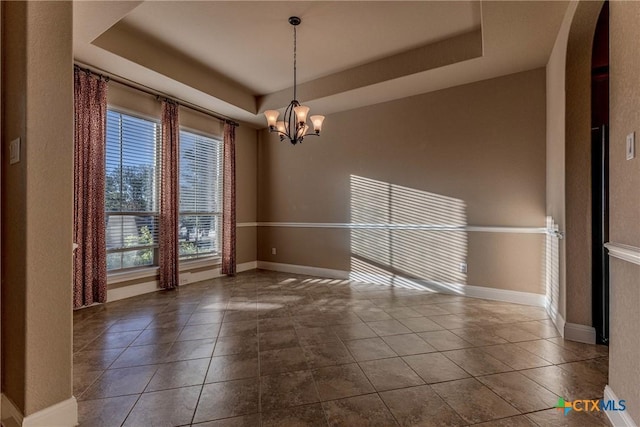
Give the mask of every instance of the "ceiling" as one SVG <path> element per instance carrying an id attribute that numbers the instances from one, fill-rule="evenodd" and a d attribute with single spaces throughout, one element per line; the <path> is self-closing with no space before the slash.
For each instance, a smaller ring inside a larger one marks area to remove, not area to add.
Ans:
<path id="1" fill-rule="evenodd" d="M 76 1 L 74 5 L 74 56 L 76 61 L 259 127 L 265 126 L 262 110 L 284 108 L 293 96 L 293 30 L 286 20 L 291 16 L 300 16 L 303 22 L 298 28 L 298 99 L 319 114 L 329 114 L 544 66 L 547 62 L 567 6 L 565 1 L 496 1 L 333 1 Z"/>

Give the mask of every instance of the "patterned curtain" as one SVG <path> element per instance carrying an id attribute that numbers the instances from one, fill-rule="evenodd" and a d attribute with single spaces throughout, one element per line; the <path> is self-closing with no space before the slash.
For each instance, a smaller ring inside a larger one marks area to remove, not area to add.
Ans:
<path id="1" fill-rule="evenodd" d="M 159 276 L 160 288 L 171 289 L 178 287 L 179 283 L 178 246 L 178 211 L 179 207 L 178 188 L 179 132 L 179 116 L 177 103 L 167 100 L 163 100 L 162 105 L 161 123 L 162 127 L 161 173 L 159 235 Z"/>
<path id="2" fill-rule="evenodd" d="M 222 235 L 222 265 L 221 270 L 222 274 L 235 275 L 236 271 L 236 185 L 235 181 L 236 177 L 235 170 L 235 125 L 226 122 L 224 128 L 223 191 L 223 209 L 222 218 L 223 222 Z"/>
<path id="3" fill-rule="evenodd" d="M 73 282 L 73 300 L 74 308 L 106 301 L 107 280 L 106 267 L 105 220 L 105 152 L 107 97 L 107 82 L 87 71 L 74 68 L 74 116 L 75 120 L 74 147 L 74 242 L 78 245 L 73 256 L 74 269 Z"/>

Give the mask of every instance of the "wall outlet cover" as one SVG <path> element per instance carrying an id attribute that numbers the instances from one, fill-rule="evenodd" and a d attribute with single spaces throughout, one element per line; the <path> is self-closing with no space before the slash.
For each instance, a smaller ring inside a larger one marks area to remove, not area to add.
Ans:
<path id="1" fill-rule="evenodd" d="M 635 132 L 631 132 L 633 133 L 628 134 L 626 138 L 626 160 L 630 160 L 634 158 L 635 156 Z"/>
<path id="2" fill-rule="evenodd" d="M 191 273 L 189 272 L 185 273 L 180 274 L 179 279 L 179 285 L 185 285 L 190 283 L 191 281 Z"/>

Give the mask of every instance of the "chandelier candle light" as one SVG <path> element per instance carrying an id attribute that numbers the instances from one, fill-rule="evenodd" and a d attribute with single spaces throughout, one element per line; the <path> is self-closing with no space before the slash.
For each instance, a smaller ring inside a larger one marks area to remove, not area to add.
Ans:
<path id="1" fill-rule="evenodd" d="M 306 136 L 319 136 L 325 116 L 317 115 L 310 116 L 310 120 L 313 126 L 313 132 L 308 132 L 307 116 L 309 112 L 309 107 L 300 104 L 296 99 L 297 73 L 296 55 L 297 51 L 297 45 L 296 28 L 301 22 L 300 17 L 289 17 L 289 23 L 293 26 L 294 34 L 294 62 L 294 74 L 293 99 L 289 105 L 285 110 L 283 120 L 277 121 L 279 114 L 278 110 L 268 110 L 264 112 L 269 128 L 269 132 L 276 132 L 280 135 L 280 140 L 284 141 L 286 137 L 293 145 L 301 143 Z"/>

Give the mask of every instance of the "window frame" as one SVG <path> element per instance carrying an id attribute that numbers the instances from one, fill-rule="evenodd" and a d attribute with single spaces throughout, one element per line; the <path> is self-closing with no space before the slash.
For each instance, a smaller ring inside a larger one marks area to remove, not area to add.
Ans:
<path id="1" fill-rule="evenodd" d="M 160 216 L 159 205 L 159 187 L 162 176 L 162 165 L 161 161 L 162 149 L 162 124 L 159 118 L 110 104 L 107 104 L 107 118 L 110 111 L 137 119 L 154 123 L 157 127 L 156 130 L 157 134 L 155 143 L 156 157 L 154 166 L 155 170 L 154 195 L 154 202 L 155 210 L 151 211 L 134 212 L 126 211 L 108 211 L 105 198 L 105 206 L 103 207 L 105 214 L 105 230 L 107 226 L 107 220 L 110 214 L 116 213 L 120 215 L 113 216 L 150 216 L 158 225 Z M 105 242 L 105 249 L 107 256 L 111 253 L 120 253 L 129 251 L 142 250 L 150 248 L 152 252 L 152 263 L 147 265 L 143 265 L 107 270 L 107 275 L 115 279 L 108 282 L 115 283 L 122 281 L 116 278 L 128 276 L 134 278 L 140 277 L 144 272 L 151 271 L 157 271 L 158 267 L 159 252 L 158 241 L 157 240 L 151 245 L 133 246 L 129 248 L 108 249 Z M 107 119 L 105 118 L 105 189 L 105 195 L 106 197 L 107 154 Z M 119 164 L 122 165 L 122 159 Z"/>
<path id="2" fill-rule="evenodd" d="M 158 241 L 152 246 L 153 252 L 153 264 L 107 270 L 107 283 L 111 285 L 130 281 L 143 279 L 157 276 L 159 269 L 158 263 L 159 257 Z M 158 185 L 162 178 L 161 151 L 162 126 L 160 118 L 121 106 L 107 103 L 107 112 L 112 111 L 117 113 L 152 122 L 158 126 L 158 139 L 156 148 L 158 153 L 156 165 L 156 186 L 155 193 L 157 198 L 159 193 Z M 218 249 L 217 253 L 212 253 L 196 258 L 178 258 L 179 271 L 188 271 L 194 269 L 219 266 L 221 262 L 222 240 L 222 231 L 220 226 L 217 232 Z M 224 164 L 224 148 L 222 135 L 210 133 L 186 126 L 180 126 L 179 132 L 187 132 L 219 142 L 220 168 L 220 178 L 218 184 L 218 190 L 219 206 L 221 207 L 223 200 L 223 181 L 222 177 Z M 155 200 L 157 210 L 150 213 L 159 219 L 159 200 Z M 105 181 L 107 172 L 106 165 L 106 133 L 107 125 L 105 121 Z M 213 214 L 219 216 L 219 224 L 222 225 L 222 211 Z M 106 199 L 105 202 L 105 228 L 106 226 L 106 218 L 109 214 L 106 208 Z M 180 157 L 178 163 L 178 174 L 180 170 Z M 145 249 L 149 246 L 143 246 L 138 249 Z M 119 249 L 111 252 L 123 252 Z M 105 243 L 105 250 L 109 253 Z M 180 212 L 178 205 L 179 217 Z"/>
<path id="3" fill-rule="evenodd" d="M 221 228 L 222 222 L 222 209 L 218 212 L 189 212 L 183 213 L 178 205 L 178 223 L 180 220 L 180 216 L 213 216 L 218 218 L 217 236 L 218 247 L 216 252 L 207 254 L 193 258 L 186 258 L 178 255 L 179 264 L 194 268 L 206 267 L 220 264 L 222 257 L 222 232 Z M 219 150 L 218 154 L 220 159 L 219 163 L 220 168 L 217 192 L 218 203 L 218 207 L 222 208 L 223 196 L 223 180 L 224 156 L 223 136 L 211 134 L 200 130 L 185 126 L 180 126 L 179 133 L 186 132 L 194 135 L 213 140 L 218 142 L 219 146 Z M 178 173 L 179 179 L 178 186 L 180 188 L 181 158 L 179 153 L 178 166 Z M 180 239 L 177 243 L 180 244 Z"/>

